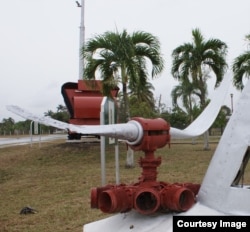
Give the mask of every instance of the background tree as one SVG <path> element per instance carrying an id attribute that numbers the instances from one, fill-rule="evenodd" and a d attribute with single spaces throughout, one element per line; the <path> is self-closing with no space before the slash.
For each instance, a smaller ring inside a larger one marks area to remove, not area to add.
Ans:
<path id="1" fill-rule="evenodd" d="M 224 105 L 221 108 L 221 109 L 217 117 L 212 126 L 212 128 L 220 128 L 220 133 L 222 134 L 226 125 L 231 114 L 231 110 L 228 106 Z"/>
<path id="2" fill-rule="evenodd" d="M 55 112 L 51 110 L 49 110 L 43 114 L 46 116 L 48 116 L 54 119 L 65 122 L 68 122 L 69 118 L 69 114 L 66 106 L 62 105 L 59 104 L 57 107 L 57 111 Z M 53 132 L 54 128 L 50 127 L 49 128 L 50 132 Z"/>
<path id="3" fill-rule="evenodd" d="M 227 53 L 227 45 L 223 42 L 218 39 L 209 39 L 206 42 L 199 29 L 193 29 L 192 32 L 193 39 L 193 43 L 186 43 L 178 47 L 174 50 L 172 54 L 173 62 L 171 71 L 173 76 L 178 80 L 183 79 L 189 79 L 191 83 L 197 85 L 200 90 L 200 102 L 201 106 L 204 106 L 206 101 L 206 79 L 211 76 L 209 74 L 211 70 L 215 75 L 216 81 L 215 86 L 217 86 L 222 80 L 227 67 L 225 58 Z"/>
<path id="4" fill-rule="evenodd" d="M 188 114 L 190 119 L 189 118 L 190 123 L 192 122 L 194 117 L 193 112 L 193 105 L 196 104 L 195 97 L 200 97 L 200 92 L 198 88 L 194 83 L 190 83 L 189 79 L 182 79 L 181 81 L 180 79 L 180 84 L 174 87 L 171 93 L 173 107 L 179 107 L 178 100 L 180 98 L 182 102 L 182 103 L 186 110 Z"/>
<path id="5" fill-rule="evenodd" d="M 129 97 L 130 113 L 131 117 L 139 117 L 152 118 L 156 116 L 155 101 L 153 92 L 154 88 L 152 84 L 149 82 L 142 80 L 144 82 L 142 83 L 137 83 L 134 85 L 129 85 L 130 93 L 129 92 Z"/>
<path id="6" fill-rule="evenodd" d="M 139 117 L 150 118 L 154 118 L 156 115 L 155 108 L 151 106 L 151 105 L 144 101 L 138 101 L 138 100 L 135 96 L 131 96 L 130 98 L 129 96 L 130 111 L 131 117 Z"/>
<path id="7" fill-rule="evenodd" d="M 31 121 L 30 120 L 26 120 L 24 121 L 20 121 L 15 123 L 15 126 L 14 126 L 17 133 L 20 134 L 29 134 L 30 129 L 30 125 Z"/>
<path id="8" fill-rule="evenodd" d="M 234 76 L 233 77 L 233 81 L 234 85 L 237 89 L 242 90 L 244 86 L 243 81 L 244 77 L 249 79 L 250 75 L 250 51 L 248 48 L 248 51 L 246 51 L 242 54 L 235 58 L 232 68 Z M 249 34 L 245 37 L 248 43 L 249 46 L 250 44 L 250 34 Z"/>
<path id="9" fill-rule="evenodd" d="M 144 79 L 137 83 L 130 83 L 129 87 L 130 91 L 129 95 L 131 96 L 129 97 L 133 97 L 137 98 L 137 101 L 140 102 L 144 102 L 150 107 L 153 109 L 155 106 L 154 94 L 153 92 L 155 89 L 151 83 Z"/>
<path id="10" fill-rule="evenodd" d="M 57 107 L 57 111 L 55 112 L 51 110 L 49 110 L 43 114 L 46 116 L 48 116 L 57 120 L 65 122 L 68 122 L 69 118 L 69 114 L 66 106 L 62 105 L 58 105 Z"/>
<path id="11" fill-rule="evenodd" d="M 169 122 L 172 127 L 180 128 L 181 129 L 185 129 L 183 128 L 187 127 L 189 120 L 188 114 L 183 110 L 179 107 L 177 106 L 172 109 L 171 108 L 171 112 L 167 110 L 162 112 L 160 116 L 168 122 Z"/>
<path id="12" fill-rule="evenodd" d="M 186 43 L 178 47 L 173 51 L 172 56 L 173 62 L 171 71 L 174 78 L 181 80 L 187 79 L 196 86 L 197 86 L 200 92 L 200 104 L 201 108 L 205 108 L 206 100 L 207 87 L 206 82 L 210 75 L 210 71 L 214 74 L 216 79 L 215 86 L 217 86 L 222 80 L 227 67 L 226 61 L 227 47 L 225 43 L 218 39 L 210 39 L 206 41 L 202 35 L 199 29 L 192 30 L 192 35 L 193 43 Z M 208 138 L 205 139 L 204 149 L 209 149 Z"/>
<path id="13" fill-rule="evenodd" d="M 5 118 L 3 119 L 1 125 L 0 123 L 2 133 L 5 134 L 7 133 L 11 135 L 12 134 L 14 133 L 15 125 L 15 120 L 13 118 L 9 117 L 10 118 Z"/>
<path id="14" fill-rule="evenodd" d="M 107 95 L 113 87 L 119 83 L 122 83 L 122 98 L 120 104 L 124 106 L 120 107 L 124 109 L 125 121 L 129 120 L 128 93 L 128 84 L 134 87 L 143 85 L 150 76 L 153 78 L 157 76 L 163 69 L 163 59 L 160 52 L 160 44 L 158 38 L 149 33 L 140 31 L 129 34 L 124 29 L 121 33 L 117 32 L 107 32 L 101 35 L 99 35 L 87 41 L 82 49 L 82 53 L 85 60 L 84 78 L 89 79 L 95 79 L 98 70 L 103 81 L 104 93 Z M 149 73 L 148 68 L 151 67 L 151 76 Z"/>

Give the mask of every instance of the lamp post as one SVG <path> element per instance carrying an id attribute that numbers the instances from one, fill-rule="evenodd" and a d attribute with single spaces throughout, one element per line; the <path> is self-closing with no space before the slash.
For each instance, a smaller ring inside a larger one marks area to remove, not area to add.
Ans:
<path id="1" fill-rule="evenodd" d="M 81 4 L 77 1 L 76 0 L 77 7 L 80 7 L 81 9 L 81 13 L 80 30 L 79 47 L 79 78 L 77 79 L 81 80 L 83 77 L 84 60 L 83 59 L 81 55 L 81 49 L 84 44 L 85 38 L 85 32 L 84 17 L 85 1 L 86 0 L 81 0 Z"/>

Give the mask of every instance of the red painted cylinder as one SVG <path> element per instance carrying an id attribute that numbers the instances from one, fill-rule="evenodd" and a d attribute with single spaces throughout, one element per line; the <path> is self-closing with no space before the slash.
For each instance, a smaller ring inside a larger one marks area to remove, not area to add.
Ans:
<path id="1" fill-rule="evenodd" d="M 136 192 L 134 199 L 134 209 L 138 211 L 140 213 L 146 215 L 155 213 L 159 208 L 160 206 L 160 196 L 158 191 L 157 191 L 153 188 L 140 188 L 139 191 Z"/>
<path id="2" fill-rule="evenodd" d="M 97 188 L 92 188 L 91 191 L 91 195 L 90 193 L 91 199 L 91 203 L 90 201 L 91 208 L 98 208 L 98 197 Z"/>
<path id="3" fill-rule="evenodd" d="M 185 211 L 191 208 L 195 202 L 195 200 L 193 192 L 189 189 L 176 185 L 170 185 L 172 186 L 165 187 L 161 192 L 161 205 L 163 209 L 166 209 L 179 212 L 184 211 Z"/>
<path id="4" fill-rule="evenodd" d="M 184 183 L 183 186 L 189 189 L 193 192 L 195 196 L 198 194 L 200 188 L 200 184 L 186 183 Z"/>
<path id="5" fill-rule="evenodd" d="M 102 192 L 112 188 L 115 186 L 112 185 L 107 185 L 105 186 L 96 188 L 92 188 L 91 191 L 91 208 L 99 208 L 98 201 L 99 197 Z"/>
<path id="6" fill-rule="evenodd" d="M 98 201 L 98 205 L 101 211 L 105 213 L 115 213 L 119 212 L 123 213 L 128 211 L 132 209 L 133 205 L 133 201 L 132 194 L 133 196 L 131 189 L 124 187 L 115 187 L 115 188 L 105 191 L 102 192 L 99 197 Z"/>
<path id="7" fill-rule="evenodd" d="M 143 135 L 142 141 L 138 144 L 134 145 L 130 145 L 133 150 L 151 151 L 155 151 L 156 149 L 164 147 L 166 144 L 170 143 L 170 133 L 169 135 L 170 126 L 165 120 L 161 118 L 153 119 L 146 119 L 138 117 L 132 118 L 132 119 L 140 123 L 143 129 L 144 137 Z"/>

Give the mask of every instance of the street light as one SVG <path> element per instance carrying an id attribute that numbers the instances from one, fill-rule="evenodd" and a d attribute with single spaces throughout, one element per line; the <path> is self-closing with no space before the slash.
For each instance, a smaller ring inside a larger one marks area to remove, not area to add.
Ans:
<path id="1" fill-rule="evenodd" d="M 81 54 L 81 49 L 84 44 L 85 38 L 85 32 L 84 17 L 85 1 L 86 0 L 81 0 L 81 3 L 80 3 L 77 1 L 76 0 L 77 7 L 81 8 L 81 15 L 80 30 L 79 47 L 79 78 L 77 79 L 81 80 L 83 77 L 83 69 L 84 65 L 83 62 L 84 62 L 82 57 Z"/>

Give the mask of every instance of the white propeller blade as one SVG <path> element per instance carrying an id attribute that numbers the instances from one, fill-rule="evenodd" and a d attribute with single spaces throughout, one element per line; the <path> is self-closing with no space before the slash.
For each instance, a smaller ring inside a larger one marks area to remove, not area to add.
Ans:
<path id="1" fill-rule="evenodd" d="M 7 108 L 10 111 L 26 119 L 38 122 L 42 124 L 55 127 L 61 129 L 67 130 L 78 133 L 86 134 L 90 134 L 101 135 L 127 140 L 131 145 L 136 144 L 140 141 L 143 135 L 143 130 L 140 124 L 136 121 L 132 120 L 127 123 L 122 124 L 102 125 L 95 125 L 91 126 L 77 125 L 70 124 L 53 119 L 49 117 L 35 115 L 17 106 L 12 105 L 8 105 Z M 198 136 L 204 133 L 211 126 L 218 114 L 224 101 L 228 88 L 230 81 L 229 77 L 227 75 L 222 82 L 219 88 L 216 89 L 210 103 L 199 117 L 190 125 L 186 129 L 182 130 L 175 128 L 171 127 L 170 132 L 172 138 L 178 138 L 180 139 L 194 137 Z"/>

